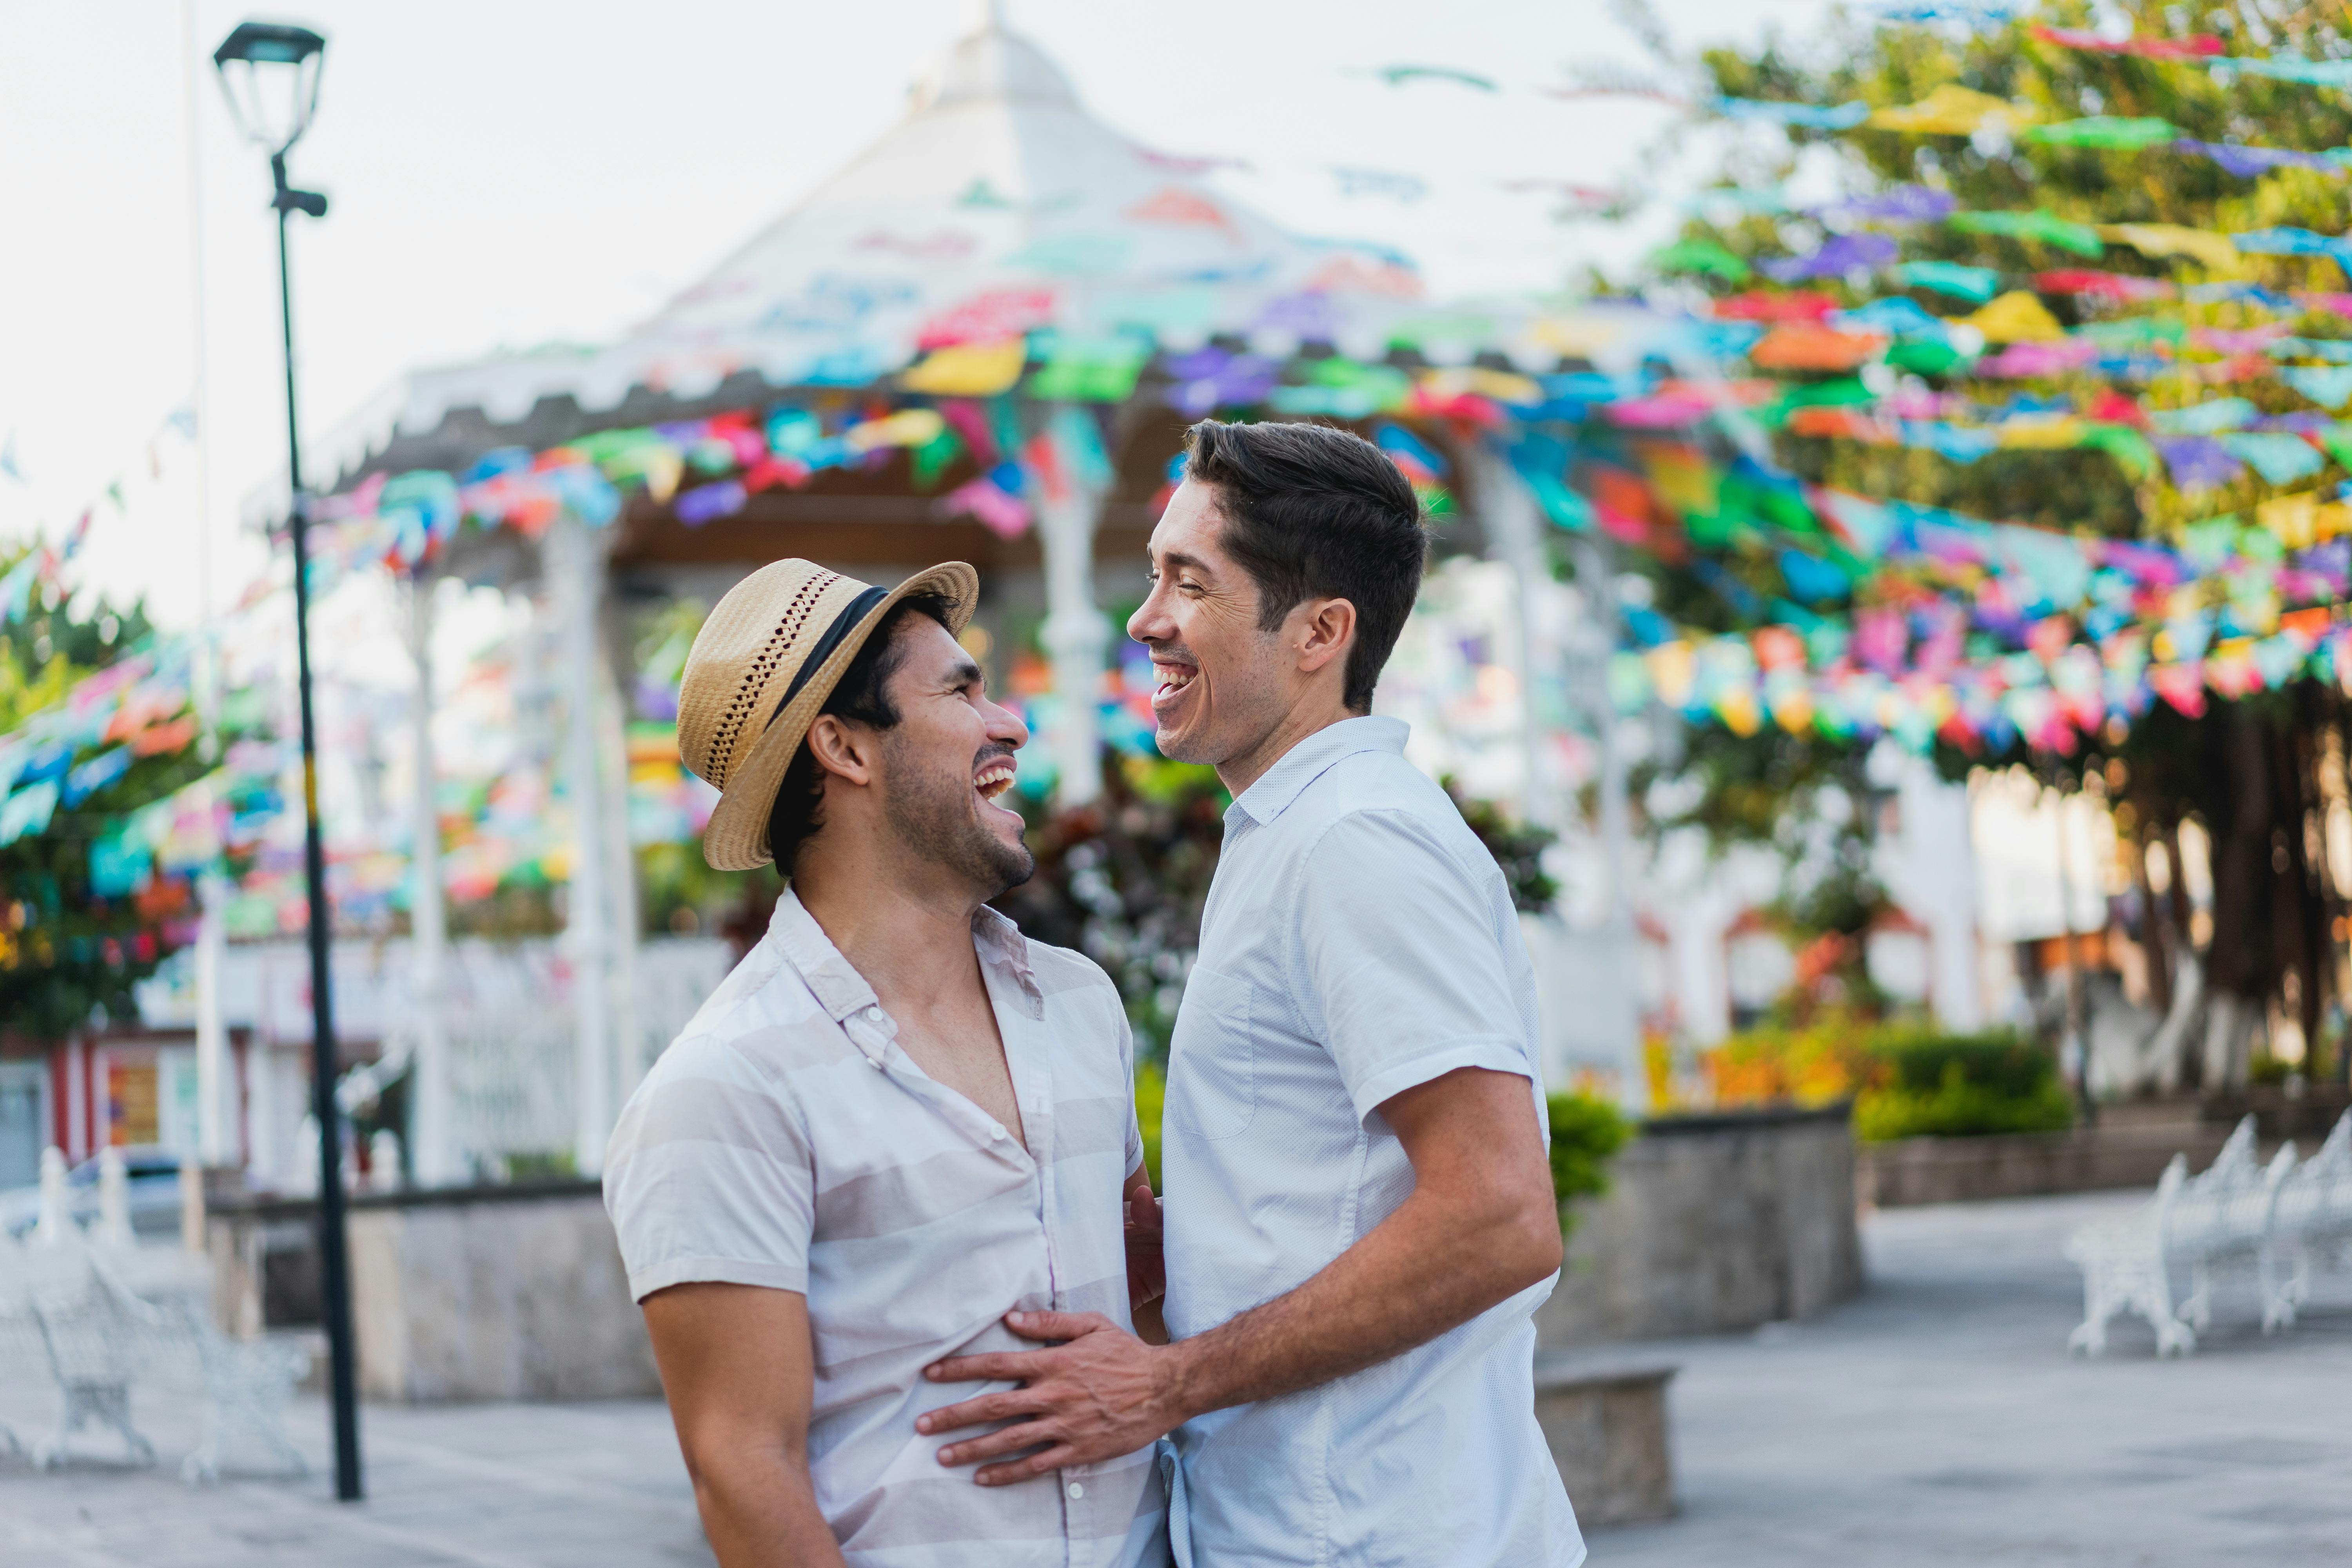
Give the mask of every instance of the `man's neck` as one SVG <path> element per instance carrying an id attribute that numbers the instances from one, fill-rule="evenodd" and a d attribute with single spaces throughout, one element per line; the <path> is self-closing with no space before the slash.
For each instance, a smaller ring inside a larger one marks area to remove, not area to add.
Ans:
<path id="1" fill-rule="evenodd" d="M 1221 783 L 1229 794 L 1237 798 L 1301 742 L 1336 723 L 1360 716 L 1334 700 L 1299 704 L 1257 743 L 1244 752 L 1214 764 Z"/>
<path id="2" fill-rule="evenodd" d="M 891 1011 L 926 1008 L 977 979 L 978 963 L 971 937 L 972 920 L 985 899 L 971 886 L 945 887 L 940 877 L 914 875 L 879 857 L 825 853 L 814 843 L 798 858 L 792 889 L 831 942 Z"/>

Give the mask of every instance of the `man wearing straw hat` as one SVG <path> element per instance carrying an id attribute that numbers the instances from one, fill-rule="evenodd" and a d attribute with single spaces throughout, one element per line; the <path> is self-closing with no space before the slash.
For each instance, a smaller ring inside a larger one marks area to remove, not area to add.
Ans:
<path id="1" fill-rule="evenodd" d="M 1405 724 L 1369 715 L 1372 689 L 1416 596 L 1427 546 L 1417 499 L 1398 468 L 1370 442 L 1323 426 L 1202 422 L 1189 433 L 1187 472 L 1149 542 L 1154 587 L 1128 629 L 1151 650 L 1160 750 L 1214 767 L 1234 799 L 1171 1044 L 1162 1143 L 1169 1344 L 1145 1344 L 1108 1314 L 1029 1313 L 1008 1326 L 1056 1348 L 952 1357 L 930 1376 L 1022 1380 L 923 1417 L 924 1431 L 955 1436 L 938 1457 L 986 1484 L 1022 1485 L 1052 1467 L 1098 1462 L 1169 1435 L 1170 1535 L 1177 1563 L 1431 1568 L 1573 1568 L 1585 1552 L 1532 1407 L 1533 1316 L 1561 1265 L 1561 1239 L 1546 1152 L 1533 976 L 1503 877 L 1443 790 L 1404 760 Z M 973 1436 L 972 1422 L 1024 1423 Z"/>
<path id="2" fill-rule="evenodd" d="M 920 1370 L 940 1357 L 1019 1345 L 1003 1321 L 1019 1310 L 1076 1311 L 1131 1326 L 1124 1219 L 1154 1212 L 1131 1100 L 1132 1047 L 1118 991 L 1088 959 L 1025 939 L 984 902 L 1032 873 L 1020 817 L 1002 805 L 1026 730 L 985 694 L 981 669 L 959 643 L 979 588 L 971 566 L 941 564 L 886 592 L 797 559 L 767 565 L 727 594 L 696 637 L 680 691 L 680 745 L 688 766 L 723 791 L 705 834 L 705 857 L 719 870 L 774 864 L 790 878 L 767 932 L 666 1052 L 622 1113 L 607 1159 L 604 1189 L 635 1296 L 641 1301 L 708 1535 L 724 1565 L 1126 1567 L 1165 1561 L 1160 1484 L 1148 1453 L 1055 1467 L 1002 1488 L 941 1470 L 918 1415 L 973 1390 L 926 1382 Z"/>

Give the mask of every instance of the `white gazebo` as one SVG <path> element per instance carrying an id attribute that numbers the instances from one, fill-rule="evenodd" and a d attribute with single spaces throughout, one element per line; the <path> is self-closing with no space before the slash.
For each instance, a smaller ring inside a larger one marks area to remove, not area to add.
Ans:
<path id="1" fill-rule="evenodd" d="M 1111 635 L 1103 603 L 1141 594 L 1141 547 L 1185 425 L 1219 409 L 1248 407 L 1284 416 L 1406 419 L 1451 460 L 1458 505 L 1451 546 L 1507 560 L 1523 586 L 1514 637 L 1523 693 L 1562 652 L 1528 596 L 1548 576 L 1538 500 L 1491 443 L 1467 437 L 1457 404 L 1539 370 L 1630 368 L 1647 354 L 1682 355 L 1674 321 L 1635 309 L 1564 310 L 1528 301 L 1444 308 L 1426 304 L 1411 262 L 1381 248 L 1293 236 L 1204 184 L 1200 165 L 1143 148 L 1087 113 L 1063 71 L 989 9 L 918 88 L 899 124 L 642 326 L 608 347 L 510 354 L 409 374 L 308 454 L 336 493 L 419 470 L 465 482 L 614 432 L 679 429 L 735 416 L 760 460 L 775 451 L 777 411 L 835 432 L 863 411 L 930 407 L 961 436 L 952 455 L 926 473 L 916 453 L 886 444 L 826 459 L 701 485 L 674 459 L 603 522 L 570 508 L 535 526 L 456 531 L 417 567 L 411 628 L 420 693 L 430 693 L 431 576 L 540 585 L 559 623 L 568 793 L 576 833 L 567 912 L 575 991 L 575 1160 L 594 1171 L 617 1103 L 651 1058 L 634 1013 L 637 909 L 625 814 L 618 613 L 634 601 L 686 595 L 709 600 L 756 564 L 800 554 L 877 582 L 941 559 L 967 559 L 982 571 L 982 626 L 1035 625 L 1059 697 L 1044 742 L 1066 805 L 1100 787 L 1097 698 Z M 446 968 L 427 703 L 418 702 L 414 910 L 419 1018 L 412 1139 L 421 1180 L 456 1178 L 437 986 Z M 1560 822 L 1530 742 L 1521 807 L 1534 819 Z M 253 510 L 282 512 L 283 490 Z"/>

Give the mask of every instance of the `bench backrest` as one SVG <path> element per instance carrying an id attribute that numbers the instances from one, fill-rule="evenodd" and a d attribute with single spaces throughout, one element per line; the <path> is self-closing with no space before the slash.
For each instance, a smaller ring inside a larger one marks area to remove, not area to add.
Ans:
<path id="1" fill-rule="evenodd" d="M 2254 1120 L 2250 1115 L 2240 1123 L 2208 1170 L 2180 1182 L 2161 1223 L 2167 1246 L 2195 1248 L 2258 1240 L 2266 1230 L 2279 1187 L 2294 1163 L 2291 1145 L 2266 1168 L 2257 1163 L 2254 1154 Z"/>
<path id="2" fill-rule="evenodd" d="M 2352 1110 L 2345 1113 L 2312 1158 L 2295 1171 L 2280 1200 L 2277 1223 L 2281 1228 L 2303 1236 L 2352 1232 Z"/>

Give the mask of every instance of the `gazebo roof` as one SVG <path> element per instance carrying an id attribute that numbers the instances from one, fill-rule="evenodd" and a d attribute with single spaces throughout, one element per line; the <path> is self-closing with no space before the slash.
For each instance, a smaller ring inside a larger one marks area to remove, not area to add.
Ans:
<path id="1" fill-rule="evenodd" d="M 1202 183 L 1203 164 L 1145 150 L 1089 114 L 1060 68 L 993 16 L 950 47 L 914 90 L 907 115 L 871 147 L 643 324 L 607 347 L 538 350 L 411 373 L 319 444 L 313 461 L 339 485 L 373 468 L 457 468 L 493 446 L 545 446 L 600 427 L 687 416 L 797 385 L 864 386 L 901 369 L 928 349 L 1052 328 L 1081 338 L 1129 334 L 1179 351 L 1224 334 L 1280 356 L 1309 338 L 1377 359 L 1400 315 L 1419 310 L 1420 280 L 1407 259 L 1380 247 L 1297 237 Z"/>

